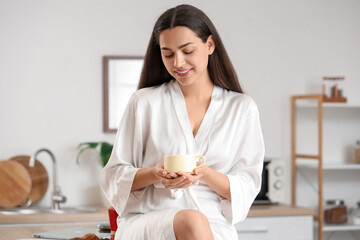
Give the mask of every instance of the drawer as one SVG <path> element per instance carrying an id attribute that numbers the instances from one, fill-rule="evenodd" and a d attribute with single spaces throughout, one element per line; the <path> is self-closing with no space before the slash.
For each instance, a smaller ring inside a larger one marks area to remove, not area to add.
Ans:
<path id="1" fill-rule="evenodd" d="M 297 240 L 313 240 L 313 219 L 311 215 L 307 216 L 290 216 L 268 217 L 251 217 L 246 219 L 246 220 L 235 225 L 238 235 L 239 240 L 250 239 L 255 240 L 259 239 L 264 240 L 290 240 L 288 239 Z"/>

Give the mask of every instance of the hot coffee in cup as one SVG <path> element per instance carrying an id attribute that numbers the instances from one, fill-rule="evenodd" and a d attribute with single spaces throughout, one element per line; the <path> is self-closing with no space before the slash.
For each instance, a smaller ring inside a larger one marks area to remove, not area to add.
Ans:
<path id="1" fill-rule="evenodd" d="M 205 164 L 205 159 L 202 155 L 197 156 L 189 155 L 168 155 L 164 157 L 164 168 L 167 172 L 171 173 L 180 171 L 185 172 L 192 173 L 195 168 L 202 166 Z"/>

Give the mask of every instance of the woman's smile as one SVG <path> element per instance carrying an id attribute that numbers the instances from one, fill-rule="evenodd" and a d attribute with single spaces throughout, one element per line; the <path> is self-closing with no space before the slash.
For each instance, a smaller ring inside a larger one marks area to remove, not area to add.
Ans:
<path id="1" fill-rule="evenodd" d="M 177 70 L 174 72 L 178 75 L 176 76 L 183 77 L 187 77 L 192 71 L 192 69 L 188 69 L 186 70 Z"/>

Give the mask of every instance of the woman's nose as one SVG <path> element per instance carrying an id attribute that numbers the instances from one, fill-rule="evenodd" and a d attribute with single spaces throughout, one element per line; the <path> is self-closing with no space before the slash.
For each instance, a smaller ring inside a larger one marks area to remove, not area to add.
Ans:
<path id="1" fill-rule="evenodd" d="M 184 65 L 185 61 L 184 56 L 183 58 L 182 54 L 175 54 L 174 62 L 174 66 L 176 67 L 180 67 Z"/>

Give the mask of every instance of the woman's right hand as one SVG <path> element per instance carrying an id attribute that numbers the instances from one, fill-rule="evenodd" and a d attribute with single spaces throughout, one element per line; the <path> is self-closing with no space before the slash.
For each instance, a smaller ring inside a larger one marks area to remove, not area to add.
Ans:
<path id="1" fill-rule="evenodd" d="M 168 173 L 164 168 L 164 164 L 160 162 L 155 165 L 154 169 L 154 173 L 157 179 L 162 183 L 165 188 L 171 189 L 182 188 L 186 188 L 192 185 L 192 181 L 188 177 L 184 175 L 180 175 L 176 173 Z"/>

